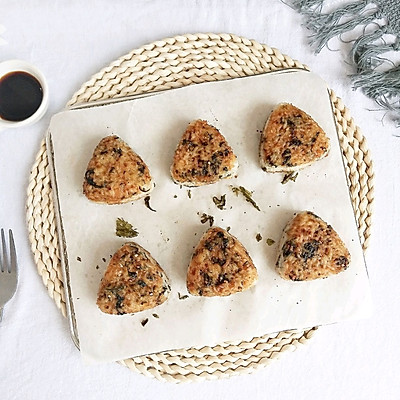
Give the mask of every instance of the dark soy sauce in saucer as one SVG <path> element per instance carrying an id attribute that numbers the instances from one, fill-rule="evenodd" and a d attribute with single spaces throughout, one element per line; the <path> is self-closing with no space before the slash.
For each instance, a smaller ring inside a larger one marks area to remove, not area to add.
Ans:
<path id="1" fill-rule="evenodd" d="M 15 71 L 4 75 L 0 80 L 0 118 L 4 120 L 13 121 L 21 121 L 27 119 L 35 113 L 41 104 L 43 97 L 43 91 L 40 82 L 33 76 L 26 72 L 20 71 Z"/>

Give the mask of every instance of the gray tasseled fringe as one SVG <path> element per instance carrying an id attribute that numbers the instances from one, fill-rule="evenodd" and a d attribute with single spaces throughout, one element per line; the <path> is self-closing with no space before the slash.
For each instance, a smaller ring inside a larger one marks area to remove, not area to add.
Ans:
<path id="1" fill-rule="evenodd" d="M 355 88 L 360 88 L 368 96 L 372 98 L 383 108 L 393 112 L 397 127 L 400 127 L 400 67 L 384 57 L 385 53 L 400 50 L 400 0 L 370 0 L 354 1 L 341 7 L 339 7 L 328 13 L 323 11 L 325 0 L 285 0 L 283 1 L 302 13 L 306 19 L 306 27 L 311 30 L 310 41 L 317 54 L 333 38 L 360 26 L 364 26 L 364 33 L 354 41 L 350 54 L 352 60 L 356 67 L 356 73 L 351 76 Z M 390 35 L 391 42 L 386 41 L 384 35 Z"/>

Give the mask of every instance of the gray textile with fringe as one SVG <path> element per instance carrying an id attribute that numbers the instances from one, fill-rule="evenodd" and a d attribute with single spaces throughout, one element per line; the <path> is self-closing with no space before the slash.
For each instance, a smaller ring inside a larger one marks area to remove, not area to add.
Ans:
<path id="1" fill-rule="evenodd" d="M 310 40 L 317 53 L 332 39 L 361 26 L 363 30 L 360 36 L 354 40 L 350 54 L 351 59 L 355 65 L 355 73 L 351 75 L 352 81 L 355 88 L 360 88 L 367 96 L 372 98 L 382 107 L 392 113 L 398 127 L 400 127 L 400 66 L 389 59 L 400 50 L 400 0 L 373 0 L 353 1 L 328 11 L 324 10 L 325 0 L 288 0 L 284 2 L 305 16 L 307 28 L 311 30 Z"/>

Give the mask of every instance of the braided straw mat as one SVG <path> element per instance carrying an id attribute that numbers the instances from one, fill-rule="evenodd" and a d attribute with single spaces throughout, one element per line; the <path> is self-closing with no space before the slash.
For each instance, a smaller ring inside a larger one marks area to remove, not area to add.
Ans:
<path id="1" fill-rule="evenodd" d="M 95 75 L 74 94 L 67 107 L 75 106 L 89 102 L 124 97 L 142 93 L 180 87 L 187 85 L 253 75 L 275 70 L 291 68 L 309 69 L 306 66 L 282 54 L 278 50 L 241 37 L 229 34 L 189 34 L 154 42 L 135 50 L 115 61 Z M 240 341 L 225 343 L 212 347 L 181 349 L 127 359 L 119 362 L 132 370 L 157 379 L 174 383 L 226 377 L 250 372 L 267 365 L 285 352 L 292 351 L 309 340 L 318 328 L 314 327 L 306 330 L 289 330 L 254 338 L 249 341 Z M 66 316 L 66 306 L 53 203 L 45 141 L 43 140 L 31 173 L 27 196 L 27 219 L 31 246 L 39 273 L 49 293 L 64 316 Z M 342 150 L 346 161 L 346 170 L 363 250 L 367 248 L 369 239 L 373 198 L 373 174 L 371 157 L 364 138 L 340 99 L 330 90 L 330 95 Z"/>

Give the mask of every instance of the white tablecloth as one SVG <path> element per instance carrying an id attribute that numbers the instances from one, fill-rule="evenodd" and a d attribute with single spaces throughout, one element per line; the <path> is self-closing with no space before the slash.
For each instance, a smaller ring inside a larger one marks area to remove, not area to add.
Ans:
<path id="1" fill-rule="evenodd" d="M 7 28 L 0 35 L 0 61 L 15 58 L 24 59 L 37 65 L 47 77 L 50 91 L 50 105 L 46 116 L 34 126 L 0 132 L 0 227 L 13 228 L 17 242 L 20 270 L 19 288 L 15 296 L 5 309 L 3 320 L 0 324 L 0 398 L 5 399 L 148 399 L 206 398 L 353 399 L 397 399 L 400 394 L 400 383 L 397 372 L 400 356 L 398 333 L 400 327 L 399 250 L 398 241 L 400 237 L 399 180 L 400 132 L 376 106 L 359 91 L 353 91 L 347 74 L 354 72 L 343 60 L 349 49 L 349 44 L 333 41 L 330 46 L 339 51 L 324 50 L 316 57 L 307 43 L 307 33 L 298 14 L 278 0 L 222 0 L 218 1 L 160 0 L 81 1 L 29 0 L 22 2 L 0 0 L 0 24 Z M 375 167 L 375 201 L 372 239 L 366 256 L 375 307 L 373 318 L 366 320 L 343 323 L 321 328 L 305 346 L 253 374 L 215 381 L 183 385 L 166 384 L 137 374 L 115 363 L 92 366 L 84 365 L 70 337 L 67 323 L 47 293 L 36 270 L 28 239 L 25 214 L 26 192 L 30 169 L 51 116 L 62 109 L 71 96 L 91 75 L 132 49 L 155 40 L 180 34 L 197 32 L 234 33 L 275 47 L 306 64 L 328 82 L 329 86 L 343 99 L 368 141 Z"/>

